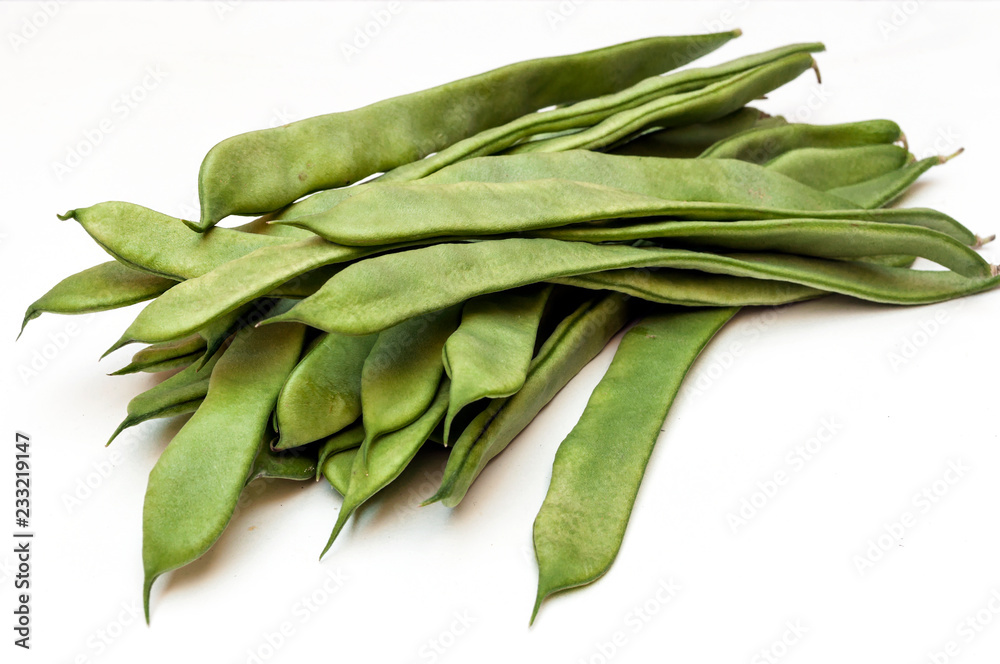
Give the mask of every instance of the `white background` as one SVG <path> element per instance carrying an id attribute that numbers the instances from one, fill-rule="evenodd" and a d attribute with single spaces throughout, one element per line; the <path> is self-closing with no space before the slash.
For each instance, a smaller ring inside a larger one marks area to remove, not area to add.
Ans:
<path id="1" fill-rule="evenodd" d="M 688 379 L 702 388 L 678 398 L 650 464 L 621 553 L 611 572 L 589 588 L 551 598 L 531 630 L 527 625 L 536 579 L 530 526 L 545 493 L 552 457 L 611 357 L 611 347 L 584 370 L 481 477 L 458 509 L 413 507 L 430 492 L 444 457 L 431 455 L 361 513 L 322 563 L 317 562 L 340 501 L 325 484 L 272 483 L 249 500 L 209 555 L 155 585 L 151 628 L 129 617 L 141 607 L 141 508 L 147 473 L 181 420 L 148 423 L 104 449 L 131 396 L 154 383 L 148 375 L 105 377 L 127 361 L 128 350 L 97 363 L 97 358 L 135 316 L 135 308 L 93 316 L 42 316 L 14 343 L 24 308 L 62 277 L 107 259 L 74 223 L 56 221 L 55 213 L 113 198 L 132 201 L 178 216 L 193 216 L 199 160 L 215 142 L 239 132 L 357 106 L 531 57 L 562 54 L 641 37 L 742 27 L 745 35 L 704 60 L 712 63 L 793 41 L 823 40 L 823 88 L 805 75 L 760 105 L 795 119 L 829 123 L 889 116 L 902 124 L 917 155 L 967 148 L 965 156 L 929 174 L 904 203 L 939 207 L 984 235 L 1000 231 L 996 210 L 998 8 L 988 3 L 736 3 L 407 3 L 390 15 L 387 4 L 127 3 L 56 5 L 45 18 L 43 3 L 0 4 L 1 180 L 5 192 L 0 241 L 5 303 L 0 324 L 4 352 L 0 532 L 11 543 L 14 430 L 32 435 L 34 556 L 32 598 L 34 630 L 30 653 L 12 647 L 12 545 L 0 544 L 3 660 L 42 662 L 175 662 L 184 658 L 223 663 L 317 661 L 751 662 L 760 649 L 784 653 L 783 662 L 927 662 L 953 640 L 960 654 L 935 661 L 995 662 L 1000 646 L 1000 618 L 989 608 L 991 593 L 1000 588 L 1000 450 L 996 425 L 998 293 L 918 309 L 875 306 L 834 298 L 774 311 L 745 311 L 718 336 Z M 791 478 L 737 533 L 726 519 L 778 470 Z M 906 511 L 916 520 L 864 574 L 855 562 Z M 799 469 L 785 458 L 817 432 L 826 417 L 838 422 L 832 441 Z M 58 176 L 56 167 L 107 118 L 113 129 L 68 173 Z M 344 50 L 378 11 L 392 18 L 349 58 Z M 912 496 L 935 485 L 944 494 L 925 512 Z M 777 643 L 796 622 L 805 632 L 786 652 Z M 941 484 L 951 461 L 969 468 L 954 485 Z M 891 361 L 907 341 L 920 346 L 903 364 Z M 345 578 L 334 594 L 321 589 L 334 572 Z M 315 594 L 322 605 L 303 612 L 302 598 Z M 123 115 L 122 94 L 143 97 Z M 978 612 L 986 627 L 958 629 Z M 473 622 L 457 638 L 456 614 Z M 662 581 L 676 584 L 676 594 L 658 593 Z"/>

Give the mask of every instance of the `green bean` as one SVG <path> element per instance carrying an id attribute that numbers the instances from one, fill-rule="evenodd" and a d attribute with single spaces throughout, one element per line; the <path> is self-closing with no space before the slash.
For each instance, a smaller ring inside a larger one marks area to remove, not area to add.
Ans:
<path id="1" fill-rule="evenodd" d="M 756 279 L 665 268 L 656 270 L 636 269 L 625 269 L 605 271 L 553 279 L 553 283 L 594 290 L 607 290 L 619 292 L 651 302 L 697 307 L 728 306 L 773 306 L 815 298 L 827 294 L 822 290 L 780 281 Z"/>
<path id="2" fill-rule="evenodd" d="M 416 420 L 404 427 L 386 435 L 371 444 L 367 460 L 363 462 L 360 454 L 354 456 L 347 491 L 333 530 L 320 556 L 325 555 L 353 512 L 364 502 L 395 479 L 407 466 L 445 415 L 448 403 L 449 381 L 445 379 L 440 383 L 431 403 L 424 413 Z"/>
<path id="3" fill-rule="evenodd" d="M 629 314 L 626 296 L 616 293 L 587 301 L 562 321 L 544 343 L 532 363 L 524 384 L 519 391 L 509 397 L 494 400 L 468 425 L 459 438 L 449 456 L 440 488 L 425 504 L 440 501 L 451 508 L 457 505 L 486 464 L 509 444 L 570 379 L 601 351 L 611 338 L 625 325 Z"/>
<path id="4" fill-rule="evenodd" d="M 318 482 L 328 458 L 346 451 L 356 451 L 365 439 L 365 432 L 363 423 L 359 421 L 352 426 L 332 435 L 321 444 L 318 456 L 316 478 Z M 348 464 L 345 476 L 349 476 L 350 463 Z"/>
<path id="5" fill-rule="evenodd" d="M 589 583 L 605 574 L 618 554 L 644 472 L 670 407 L 688 370 L 712 337 L 738 311 L 737 307 L 665 314 L 648 317 L 626 333 L 609 368 L 591 395 L 581 418 L 557 449 L 548 491 L 533 525 L 533 544 L 539 567 L 538 591 L 531 617 L 533 623 L 543 599 L 555 592 Z"/>
<path id="6" fill-rule="evenodd" d="M 380 332 L 364 364 L 361 376 L 361 401 L 366 435 L 359 458 L 361 464 L 365 463 L 374 440 L 391 432 L 402 428 L 417 420 L 430 406 L 435 397 L 444 372 L 443 349 L 447 340 L 458 327 L 461 308 L 456 306 L 412 318 Z"/>
<path id="7" fill-rule="evenodd" d="M 134 354 L 130 363 L 121 369 L 111 373 L 110 375 L 123 375 L 138 372 L 146 372 L 153 373 L 191 365 L 204 354 L 206 346 L 205 340 L 197 334 L 174 341 L 151 345 Z"/>
<path id="8" fill-rule="evenodd" d="M 335 334 L 326 335 L 306 354 L 291 373 L 281 390 L 276 407 L 276 427 L 280 436 L 274 447 L 278 450 L 285 450 L 312 442 L 336 433 L 356 420 L 361 412 L 361 383 L 362 369 L 377 335 L 354 337 Z"/>
<path id="9" fill-rule="evenodd" d="M 259 322 L 271 309 L 274 305 L 274 301 L 263 300 L 249 303 L 239 308 L 215 318 L 199 329 L 199 335 L 206 340 L 206 347 L 199 366 L 204 366 L 218 351 L 228 338 L 247 325 Z"/>
<path id="10" fill-rule="evenodd" d="M 663 207 L 665 219 L 594 222 L 534 231 L 529 235 L 575 241 L 606 242 L 656 237 L 664 231 L 669 232 L 678 219 L 696 221 L 719 221 L 795 219 L 803 215 L 803 211 L 721 204 L 677 203 L 675 208 Z M 942 233 L 968 246 L 979 246 L 983 240 L 953 218 L 938 211 L 926 208 L 911 208 L 907 209 L 861 209 L 808 211 L 809 218 L 817 219 L 868 222 L 884 224 L 897 224 L 922 227 Z"/>
<path id="11" fill-rule="evenodd" d="M 655 240 L 658 245 L 696 249 L 719 249 L 739 251 L 772 251 L 824 258 L 849 258 L 896 253 L 919 256 L 937 263 L 967 277 L 990 277 L 991 266 L 974 250 L 949 236 L 934 230 L 902 224 L 802 218 L 796 219 L 733 221 L 726 223 L 694 221 L 679 221 L 657 224 L 654 231 L 649 223 L 640 229 L 625 227 L 616 229 L 618 233 L 600 233 L 600 238 L 621 240 L 644 239 Z M 593 241 L 593 237 L 588 237 L 585 229 L 579 229 L 571 238 Z M 549 235 L 559 237 L 558 229 Z"/>
<path id="12" fill-rule="evenodd" d="M 804 210 L 832 210 L 854 207 L 848 202 L 756 165 L 732 160 L 703 160 L 627 157 L 577 151 L 565 153 L 490 159 L 497 168 L 469 169 L 482 160 L 469 160 L 451 168 L 461 176 L 456 182 L 447 169 L 418 182 L 391 184 L 370 188 L 325 212 L 281 222 L 303 227 L 331 241 L 353 245 L 374 246 L 402 238 L 412 241 L 450 234 L 476 235 L 520 231 L 625 215 L 670 214 L 662 210 L 665 201 L 704 202 Z"/>
<path id="13" fill-rule="evenodd" d="M 222 228 L 202 237 L 191 233 L 180 220 L 134 204 L 119 202 L 105 202 L 90 207 L 76 209 L 60 215 L 60 219 L 75 219 L 102 248 L 122 263 L 170 279 L 188 279 L 202 275 L 214 268 L 262 247 L 289 243 L 288 239 L 241 232 Z"/>
<path id="14" fill-rule="evenodd" d="M 497 398 L 509 396 L 521 388 L 525 380 L 534 350 L 539 325 L 551 291 L 551 285 L 488 295 L 473 299 L 463 306 L 460 326 L 444 343 L 443 357 L 444 367 L 451 381 L 448 411 L 444 421 L 443 440 L 448 441 L 452 420 L 465 406 L 484 398 Z"/>
<path id="15" fill-rule="evenodd" d="M 950 272 L 902 271 L 876 266 L 853 267 L 844 262 L 776 255 L 723 256 L 678 249 L 644 248 L 552 240 L 515 238 L 463 244 L 442 244 L 369 259 L 346 268 L 310 297 L 298 302 L 290 311 L 272 320 L 301 322 L 323 330 L 352 334 L 365 334 L 384 329 L 406 319 L 455 304 L 475 296 L 566 276 L 631 267 L 670 267 L 737 276 L 781 280 L 877 302 L 903 304 L 931 303 L 994 287 L 995 278 L 968 279 Z"/>
<path id="16" fill-rule="evenodd" d="M 771 117 L 753 107 L 744 107 L 732 113 L 711 121 L 682 126 L 651 130 L 607 150 L 611 154 L 668 158 L 692 158 L 698 156 L 712 145 L 730 136 L 752 128 L 763 126 L 774 126 L 786 123 L 783 117 Z"/>
<path id="17" fill-rule="evenodd" d="M 340 451 L 331 455 L 322 466 L 322 474 L 328 481 L 333 488 L 343 496 L 347 495 L 349 488 L 351 476 L 351 471 L 358 451 L 356 448 Z"/>
<path id="18" fill-rule="evenodd" d="M 668 127 L 709 121 L 726 115 L 792 80 L 816 65 L 812 57 L 808 52 L 785 57 L 694 91 L 653 100 L 641 106 L 618 113 L 592 127 L 570 135 L 516 146 L 507 152 L 513 154 L 533 152 L 559 152 L 574 149 L 598 149 L 614 144 L 651 126 Z"/>
<path id="19" fill-rule="evenodd" d="M 896 123 L 888 120 L 871 120 L 861 122 L 827 125 L 816 125 L 801 123 L 789 124 L 782 126 L 753 129 L 733 136 L 712 146 L 702 154 L 701 158 L 734 159 L 760 164 L 764 164 L 783 154 L 799 148 L 839 148 L 892 143 L 903 140 L 902 131 Z"/>
<path id="20" fill-rule="evenodd" d="M 906 149 L 892 144 L 877 144 L 856 147 L 840 148 L 800 148 L 785 153 L 765 164 L 768 169 L 784 174 L 802 183 L 824 191 L 869 181 L 903 167 L 911 156 Z"/>
<path id="21" fill-rule="evenodd" d="M 330 241 L 345 245 L 368 246 L 421 241 L 440 236 L 478 236 L 537 231 L 533 235 L 592 241 L 642 238 L 646 232 L 659 233 L 674 227 L 673 221 L 646 222 L 621 221 L 609 226 L 584 222 L 651 217 L 668 217 L 689 220 L 743 220 L 813 216 L 811 211 L 766 207 L 752 204 L 761 196 L 748 192 L 742 201 L 727 203 L 714 201 L 727 197 L 729 185 L 721 182 L 716 191 L 707 186 L 694 194 L 701 199 L 668 200 L 596 184 L 556 179 L 503 183 L 472 182 L 440 184 L 410 183 L 374 188 L 322 214 L 293 221 Z M 973 243 L 976 236 L 949 217 L 935 211 L 895 211 L 819 210 L 815 218 L 900 221 L 914 225 L 926 225 Z M 796 187 L 782 187 L 788 181 L 767 182 L 773 198 L 787 204 L 817 204 L 816 199 L 797 196 Z"/>
<path id="22" fill-rule="evenodd" d="M 122 431 L 145 421 L 156 418 L 163 418 L 193 412 L 198 408 L 208 391 L 211 370 L 219 356 L 208 365 L 207 370 L 200 372 L 196 366 L 189 366 L 183 370 L 133 398 L 127 406 L 127 416 L 113 433 L 107 443 L 108 446 Z"/>
<path id="23" fill-rule="evenodd" d="M 268 223 L 276 216 L 273 212 L 265 215 L 258 217 L 244 224 L 232 228 L 241 232 L 284 238 L 292 240 L 308 239 L 309 234 L 300 229 L 285 225 L 274 224 Z"/>
<path id="24" fill-rule="evenodd" d="M 276 128 L 252 132 L 229 138 L 210 149 L 199 172 L 200 222 L 188 222 L 194 230 L 204 231 L 229 214 L 260 214 L 276 210 L 313 191 L 344 186 L 368 176 L 419 159 L 488 128 L 551 105 L 573 102 L 622 89 L 640 80 L 684 64 L 721 46 L 739 33 L 733 32 L 689 37 L 660 37 L 636 41 L 573 55 L 522 62 L 426 90 L 386 100 L 352 111 L 319 116 Z"/>
<path id="25" fill-rule="evenodd" d="M 142 311 L 111 350 L 135 341 L 151 343 L 179 338 L 197 331 L 215 319 L 265 294 L 283 292 L 288 289 L 278 288 L 295 278 L 319 267 L 353 260 L 385 248 L 360 249 L 336 246 L 315 237 L 303 241 L 262 248 L 244 257 L 220 265 L 202 278 L 192 278 L 177 285 L 174 289 L 158 298 Z M 213 234 L 226 229 L 213 229 Z M 188 233 L 195 238 L 204 237 Z M 323 281 L 331 275 L 325 274 Z"/>
<path id="26" fill-rule="evenodd" d="M 154 298 L 176 284 L 175 280 L 163 278 L 122 264 L 111 260 L 65 278 L 29 306 L 25 314 L 18 339 L 29 321 L 39 317 L 42 313 L 77 314 L 100 312 L 131 305 Z"/>
<path id="27" fill-rule="evenodd" d="M 314 455 L 297 453 L 283 454 L 273 451 L 270 446 L 270 436 L 265 433 L 245 484 L 248 484 L 257 479 L 283 479 L 297 481 L 304 481 L 312 479 L 317 476 L 317 460 Z"/>
<path id="28" fill-rule="evenodd" d="M 237 336 L 212 371 L 208 393 L 203 403 L 166 448 L 150 474 L 143 511 L 144 608 L 148 622 L 150 590 L 155 579 L 162 574 L 187 564 L 205 553 L 219 537 L 232 515 L 241 491 L 249 474 L 281 385 L 299 357 L 305 328 L 295 324 L 246 329 Z"/>
<path id="29" fill-rule="evenodd" d="M 694 91 L 792 55 L 815 52 L 823 49 L 822 44 L 796 44 L 737 59 L 714 67 L 690 69 L 663 76 L 652 76 L 624 90 L 541 113 L 530 113 L 501 126 L 486 130 L 450 146 L 430 157 L 403 165 L 385 174 L 380 181 L 412 181 L 426 176 L 444 167 L 470 157 L 489 155 L 513 146 L 519 141 L 542 133 L 559 134 L 589 127 L 614 115 L 666 97 Z"/>
<path id="30" fill-rule="evenodd" d="M 875 208 L 887 205 L 903 194 L 919 177 L 935 166 L 943 164 L 962 152 L 960 150 L 953 155 L 946 157 L 931 157 L 910 163 L 895 171 L 886 174 L 876 179 L 852 185 L 831 189 L 829 193 L 844 199 L 860 207 Z"/>

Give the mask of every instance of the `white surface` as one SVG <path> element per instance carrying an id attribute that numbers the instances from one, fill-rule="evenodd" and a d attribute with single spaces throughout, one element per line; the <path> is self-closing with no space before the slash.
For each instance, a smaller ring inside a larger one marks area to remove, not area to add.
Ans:
<path id="1" fill-rule="evenodd" d="M 107 258 L 79 228 L 54 213 L 108 199 L 133 201 L 174 215 L 193 215 L 199 159 L 216 141 L 239 132 L 363 104 L 530 57 L 567 53 L 658 33 L 679 34 L 740 26 L 746 35 L 705 59 L 712 63 L 793 41 L 824 40 L 822 94 L 808 75 L 772 95 L 762 107 L 819 123 L 890 117 L 901 123 L 918 155 L 967 147 L 966 155 L 928 175 L 905 203 L 940 207 L 983 234 L 1000 231 L 996 213 L 997 25 L 1000 9 L 987 3 L 575 3 L 405 4 L 359 54 L 347 61 L 341 47 L 385 4 L 127 3 L 64 6 L 16 51 L 10 40 L 45 3 L 1 4 L 0 89 L 4 90 L 0 177 L 5 189 L 0 255 L 3 272 L 4 441 L 20 429 L 33 436 L 34 648 L 28 653 L 11 645 L 12 583 L 8 566 L 1 573 L 5 661 L 66 662 L 246 662 L 252 650 L 268 662 L 320 661 L 563 662 L 751 662 L 799 620 L 806 631 L 781 662 L 924 661 L 954 639 L 960 656 L 936 661 L 983 662 L 1000 654 L 1000 625 L 989 595 L 999 588 L 1000 448 L 997 437 L 997 293 L 932 307 L 890 308 L 832 299 L 773 312 L 746 311 L 716 339 L 691 376 L 716 376 L 700 394 L 689 391 L 675 404 L 647 473 L 621 554 L 608 576 L 586 589 L 552 598 L 528 630 L 536 574 L 530 526 L 546 490 L 551 459 L 611 357 L 610 348 L 582 372 L 482 476 L 459 509 L 412 507 L 430 492 L 442 458 L 429 458 L 351 524 L 323 563 L 316 562 L 340 502 L 325 485 L 272 484 L 244 508 L 208 556 L 156 584 L 150 628 L 122 610 L 140 611 L 140 513 L 147 473 L 180 421 L 144 424 L 106 450 L 103 445 L 132 395 L 153 383 L 149 376 L 105 377 L 126 362 L 127 351 L 97 364 L 95 360 L 136 314 L 135 308 L 91 317 L 43 316 L 13 343 L 24 308 L 60 278 Z M 852 559 L 906 510 L 917 514 L 916 523 L 867 574 L 858 574 Z M 792 478 L 737 535 L 726 516 L 778 469 Z M 106 117 L 113 129 L 70 175 L 57 179 L 52 165 Z M 797 472 L 785 456 L 815 434 L 827 416 L 841 424 L 831 443 Z M 943 476 L 951 459 L 971 468 L 926 514 L 910 498 Z M 123 118 L 114 100 L 141 83 L 149 66 L 166 76 Z M 905 339 L 925 341 L 913 359 L 894 369 L 889 356 Z M 0 455 L 3 487 L 12 487 L 13 442 Z M 18 371 L 43 351 L 53 356 L 26 380 Z M 89 478 L 97 487 L 71 510 L 65 502 Z M 980 611 L 992 623 L 977 631 L 957 627 Z M 347 576 L 332 596 L 321 590 L 329 572 Z M 661 580 L 679 585 L 669 602 L 656 600 Z M 456 638 L 446 636 L 460 613 L 473 622 Z M 274 653 L 267 648 L 286 622 L 291 630 Z M 13 513 L 12 489 L 3 489 L 2 514 Z M 302 599 L 314 593 L 323 606 L 303 611 Z M 657 611 L 644 622 L 633 611 L 644 604 Z M 920 329 L 945 316 L 928 342 Z M 13 562 L 6 543 L 0 562 Z M 450 644 L 437 654 L 431 640 Z"/>

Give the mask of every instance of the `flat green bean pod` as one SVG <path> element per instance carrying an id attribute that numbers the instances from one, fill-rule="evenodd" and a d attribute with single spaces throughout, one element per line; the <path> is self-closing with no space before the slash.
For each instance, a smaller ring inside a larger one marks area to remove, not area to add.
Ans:
<path id="1" fill-rule="evenodd" d="M 306 444 L 333 435 L 356 420 L 361 412 L 361 379 L 363 366 L 377 335 L 354 337 L 334 333 L 326 335 L 305 355 L 288 377 L 277 400 L 276 419 L 279 438 L 274 445 L 275 450 L 285 450 Z"/>
<path id="2" fill-rule="evenodd" d="M 646 219 L 585 223 L 535 231 L 528 235 L 575 241 L 606 242 L 653 238 L 664 232 L 669 233 L 678 220 L 703 221 L 739 221 L 793 219 L 802 217 L 804 211 L 723 204 L 677 203 L 676 208 L 664 207 L 664 219 Z M 967 246 L 980 246 L 983 240 L 950 216 L 929 208 L 899 208 L 895 209 L 859 209 L 808 211 L 808 217 L 814 219 L 849 221 L 884 224 L 896 224 L 921 227 L 942 233 Z"/>
<path id="3" fill-rule="evenodd" d="M 295 481 L 304 481 L 313 479 L 318 474 L 316 454 L 288 453 L 279 453 L 270 448 L 270 436 L 265 433 L 260 445 L 252 467 L 246 482 L 248 484 L 257 479 L 283 479 Z"/>
<path id="4" fill-rule="evenodd" d="M 619 112 L 594 126 L 579 132 L 546 140 L 522 144 L 509 150 L 510 154 L 534 152 L 558 152 L 575 149 L 595 150 L 609 146 L 638 133 L 649 127 L 667 127 L 714 120 L 739 109 L 748 103 L 793 80 L 806 71 L 815 68 L 815 62 L 808 52 L 785 57 L 691 92 L 655 99 L 638 107 Z"/>
<path id="5" fill-rule="evenodd" d="M 211 370 L 219 356 L 208 365 L 207 371 L 200 372 L 196 366 L 189 366 L 180 372 L 134 397 L 127 406 L 127 416 L 109 438 L 107 446 L 124 430 L 150 419 L 169 417 L 196 411 L 208 391 Z"/>
<path id="6" fill-rule="evenodd" d="M 343 496 L 347 496 L 351 477 L 351 470 L 358 451 L 356 448 L 344 450 L 331 454 L 322 466 L 322 474 L 334 489 Z"/>
<path id="7" fill-rule="evenodd" d="M 616 557 L 649 459 L 669 409 L 680 388 L 682 380 L 706 344 L 739 309 L 727 308 L 662 314 L 647 317 L 626 333 L 607 371 L 595 389 L 579 421 L 558 448 L 546 497 L 533 524 L 533 542 L 539 569 L 537 596 L 531 617 L 533 623 L 543 599 L 555 592 L 589 583 L 606 573 Z"/>
<path id="8" fill-rule="evenodd" d="M 625 227 L 617 229 L 618 233 L 600 233 L 600 238 L 621 240 L 650 239 L 663 246 L 699 249 L 720 249 L 738 251 L 770 251 L 825 258 L 850 258 L 897 253 L 922 257 L 937 263 L 967 277 L 990 277 L 991 265 L 970 247 L 939 231 L 903 224 L 802 218 L 795 219 L 732 221 L 727 223 L 695 221 L 679 221 L 643 226 L 642 230 Z M 597 241 L 582 228 L 570 237 L 574 240 Z M 560 237 L 557 230 L 551 236 Z"/>
<path id="9" fill-rule="evenodd" d="M 356 110 L 315 117 L 279 127 L 242 134 L 219 143 L 207 153 L 199 173 L 200 222 L 189 222 L 195 230 L 204 231 L 229 214 L 261 214 L 277 210 L 313 191 L 345 186 L 372 174 L 420 159 L 457 141 L 547 106 L 578 101 L 622 89 L 650 76 L 681 66 L 721 46 L 740 33 L 730 32 L 698 36 L 649 38 L 567 56 L 525 61 L 426 90 L 386 100 Z"/>
<path id="10" fill-rule="evenodd" d="M 776 254 L 746 254 L 727 256 L 676 249 L 649 248 L 540 239 L 515 238 L 463 244 L 441 244 L 379 257 L 356 263 L 329 280 L 317 293 L 297 303 L 291 310 L 271 320 L 301 322 L 323 330 L 354 334 L 365 334 L 380 330 L 417 315 L 441 309 L 475 296 L 562 277 L 629 267 L 669 267 L 736 276 L 786 281 L 877 302 L 900 304 L 930 303 L 992 288 L 997 283 L 995 277 L 969 279 L 950 272 L 919 271 Z"/>
<path id="11" fill-rule="evenodd" d="M 655 270 L 639 269 L 625 269 L 605 271 L 553 279 L 553 283 L 594 290 L 607 290 L 619 292 L 651 302 L 695 307 L 734 306 L 772 306 L 806 300 L 828 294 L 821 290 L 787 282 L 664 268 Z"/>
<path id="12" fill-rule="evenodd" d="M 871 209 L 886 206 L 904 193 L 919 177 L 935 166 L 942 164 L 961 153 L 961 149 L 953 155 L 946 157 L 931 157 L 907 164 L 901 168 L 875 179 L 847 186 L 831 189 L 829 193 L 844 199 L 858 206 Z"/>
<path id="13" fill-rule="evenodd" d="M 360 454 L 354 455 L 347 490 L 335 525 L 320 557 L 325 555 L 353 512 L 364 502 L 395 479 L 407 466 L 444 416 L 447 408 L 449 387 L 447 378 L 440 384 L 430 405 L 419 418 L 405 427 L 388 434 L 373 442 L 366 461 L 362 462 Z M 328 465 L 337 456 L 327 460 Z"/>
<path id="14" fill-rule="evenodd" d="M 138 372 L 148 372 L 153 373 L 188 366 L 201 358 L 205 351 L 206 345 L 205 340 L 197 334 L 174 341 L 150 345 L 134 354 L 130 363 L 121 369 L 111 373 L 110 375 L 123 375 Z"/>
<path id="15" fill-rule="evenodd" d="M 497 398 L 509 396 L 519 390 L 525 381 L 534 350 L 539 326 L 552 288 L 546 285 L 488 295 L 472 299 L 463 306 L 460 326 L 444 343 L 443 355 L 444 367 L 451 381 L 449 404 L 443 430 L 443 440 L 447 443 L 453 418 L 466 406 L 483 398 Z"/>
<path id="16" fill-rule="evenodd" d="M 468 425 L 459 438 L 449 456 L 440 488 L 425 504 L 440 501 L 451 508 L 457 505 L 486 464 L 509 444 L 570 379 L 601 351 L 608 342 L 628 321 L 627 296 L 613 293 L 586 302 L 562 321 L 544 343 L 532 363 L 523 387 L 510 397 L 494 400 Z"/>
<path id="17" fill-rule="evenodd" d="M 104 202 L 85 208 L 79 208 L 60 215 L 60 219 L 75 219 L 102 248 L 122 263 L 159 276 L 177 280 L 193 278 L 262 247 L 288 243 L 288 239 L 248 233 L 222 228 L 202 237 L 191 233 L 180 220 L 134 204 L 119 202 Z"/>
<path id="18" fill-rule="evenodd" d="M 155 579 L 164 573 L 190 563 L 208 550 L 218 538 L 232 516 L 240 494 L 250 473 L 280 388 L 300 355 L 304 333 L 303 326 L 283 325 L 247 329 L 237 335 L 212 372 L 207 396 L 192 418 L 184 425 L 164 451 L 150 474 L 143 511 L 144 608 L 148 622 L 150 590 Z"/>
<path id="19" fill-rule="evenodd" d="M 632 137 L 619 145 L 609 147 L 606 151 L 612 154 L 666 158 L 692 158 L 698 156 L 712 145 L 732 135 L 760 126 L 776 126 L 786 122 L 781 116 L 771 117 L 757 109 L 747 106 L 720 118 L 706 122 L 662 129 L 653 129 Z"/>
<path id="20" fill-rule="evenodd" d="M 827 125 L 817 125 L 802 123 L 794 123 L 781 126 L 752 129 L 733 136 L 710 147 L 702 154 L 701 158 L 734 159 L 755 163 L 764 164 L 783 154 L 799 148 L 841 148 L 880 144 L 890 144 L 903 139 L 902 131 L 896 123 L 888 120 L 870 120 L 861 122 Z"/>
<path id="21" fill-rule="evenodd" d="M 444 372 L 443 349 L 447 340 L 458 327 L 461 307 L 455 306 L 411 318 L 380 332 L 364 364 L 361 376 L 361 402 L 366 436 L 359 458 L 361 465 L 366 462 L 369 450 L 376 439 L 412 423 L 425 413 L 435 398 Z"/>
<path id="22" fill-rule="evenodd" d="M 893 144 L 878 144 L 843 148 L 800 148 L 785 153 L 765 164 L 768 169 L 779 172 L 807 185 L 826 191 L 836 188 L 866 182 L 895 171 L 907 163 L 911 154 L 905 149 Z"/>
<path id="23" fill-rule="evenodd" d="M 65 278 L 28 307 L 21 328 L 21 334 L 27 323 L 44 313 L 77 314 L 100 312 L 127 306 L 155 298 L 174 285 L 176 281 L 135 269 L 116 261 L 110 261 L 87 269 Z"/>
<path id="24" fill-rule="evenodd" d="M 303 241 L 271 247 L 265 247 L 246 256 L 220 265 L 202 278 L 191 278 L 177 285 L 180 290 L 166 297 L 161 296 L 144 309 L 111 350 L 135 341 L 151 343 L 176 339 L 198 331 L 216 319 L 266 294 L 274 294 L 287 290 L 277 288 L 316 268 L 354 260 L 384 248 L 359 249 L 334 245 L 315 237 Z M 212 234 L 225 230 L 213 229 Z M 187 233 L 196 238 L 200 236 Z"/>
<path id="25" fill-rule="evenodd" d="M 318 455 L 316 478 L 317 482 L 323 472 L 327 459 L 344 451 L 356 451 L 365 439 L 365 432 L 363 422 L 359 421 L 352 426 L 334 434 L 321 443 Z M 347 475 L 349 475 L 349 463 Z"/>

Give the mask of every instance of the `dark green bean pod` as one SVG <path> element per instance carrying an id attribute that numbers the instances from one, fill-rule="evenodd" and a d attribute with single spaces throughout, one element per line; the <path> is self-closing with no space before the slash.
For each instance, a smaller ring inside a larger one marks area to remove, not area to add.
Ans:
<path id="1" fill-rule="evenodd" d="M 902 131 L 896 123 L 888 120 L 871 120 L 861 122 L 827 125 L 817 125 L 797 123 L 774 127 L 756 128 L 733 136 L 712 146 L 702 153 L 701 158 L 733 159 L 760 164 L 764 164 L 783 154 L 799 148 L 840 148 L 879 144 L 890 144 L 903 139 Z"/>

